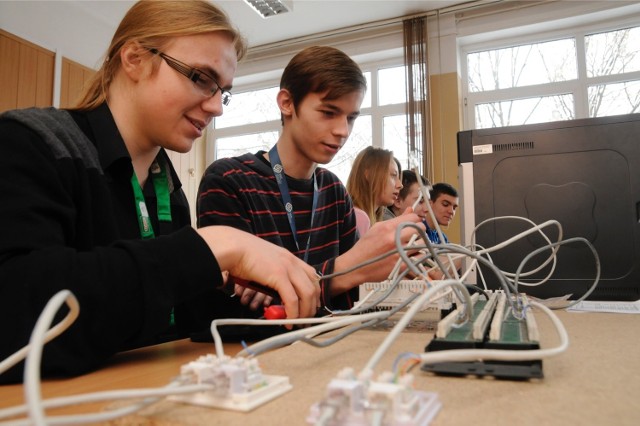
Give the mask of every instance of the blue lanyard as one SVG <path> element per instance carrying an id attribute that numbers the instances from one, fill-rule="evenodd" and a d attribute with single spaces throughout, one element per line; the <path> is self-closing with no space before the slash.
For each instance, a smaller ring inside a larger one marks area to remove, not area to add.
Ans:
<path id="1" fill-rule="evenodd" d="M 275 144 L 269 152 L 269 160 L 277 183 L 280 190 L 282 202 L 285 208 L 288 220 L 297 249 L 300 251 L 300 246 L 298 242 L 293 207 L 283 167 Z M 318 200 L 318 189 L 316 175 L 314 170 L 313 177 L 313 182 L 314 186 L 312 206 L 311 219 L 309 229 L 312 229 L 316 209 Z M 307 262 L 310 245 L 311 232 L 309 232 L 304 253 L 303 260 Z"/>

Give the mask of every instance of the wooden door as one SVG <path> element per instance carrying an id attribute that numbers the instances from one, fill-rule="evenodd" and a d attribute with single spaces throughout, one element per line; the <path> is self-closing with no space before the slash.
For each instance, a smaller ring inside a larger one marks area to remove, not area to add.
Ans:
<path id="1" fill-rule="evenodd" d="M 55 54 L 52 52 L 13 35 L 0 29 L 0 112 L 11 109 L 35 106 L 44 107 L 53 105 L 53 94 Z"/>
<path id="2" fill-rule="evenodd" d="M 96 71 L 64 57 L 62 59 L 61 85 L 60 98 L 60 108 L 68 108 L 76 105 L 83 93 L 86 86 L 95 73 Z"/>

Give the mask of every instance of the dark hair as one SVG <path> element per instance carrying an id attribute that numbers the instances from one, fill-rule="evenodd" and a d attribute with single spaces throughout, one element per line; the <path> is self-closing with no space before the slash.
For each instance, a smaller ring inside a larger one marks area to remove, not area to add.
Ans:
<path id="1" fill-rule="evenodd" d="M 441 194 L 445 194 L 454 197 L 458 197 L 458 193 L 456 189 L 451 185 L 447 183 L 441 182 L 433 185 L 430 191 L 430 196 L 431 200 L 435 201 Z"/>
<path id="2" fill-rule="evenodd" d="M 416 175 L 414 171 L 410 170 L 402 170 L 402 184 L 403 186 L 399 193 L 399 199 L 404 200 L 408 195 L 411 187 L 414 183 L 418 183 Z M 421 176 L 422 181 L 425 186 L 429 186 L 429 181 L 423 176 Z"/>
<path id="3" fill-rule="evenodd" d="M 359 90 L 366 91 L 367 83 L 361 69 L 348 55 L 336 48 L 325 46 L 313 46 L 303 50 L 293 57 L 283 71 L 279 88 L 288 90 L 291 96 L 295 110 L 307 94 L 312 93 L 322 93 L 326 92 L 325 99 L 332 100 L 337 99 L 342 96 Z"/>

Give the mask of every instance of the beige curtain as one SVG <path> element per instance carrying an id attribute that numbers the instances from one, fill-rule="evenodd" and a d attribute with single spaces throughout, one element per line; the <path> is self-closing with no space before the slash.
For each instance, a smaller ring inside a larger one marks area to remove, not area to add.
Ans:
<path id="1" fill-rule="evenodd" d="M 426 16 L 403 20 L 404 50 L 404 57 L 406 68 L 407 107 L 406 113 L 407 121 L 408 151 L 410 155 L 415 155 L 418 162 L 418 166 L 422 175 L 428 178 L 430 182 L 434 182 L 433 159 L 433 149 L 429 105 L 429 78 L 427 64 L 428 53 L 427 49 L 428 41 L 426 21 Z M 410 168 L 413 168 L 413 164 L 409 164 Z"/>

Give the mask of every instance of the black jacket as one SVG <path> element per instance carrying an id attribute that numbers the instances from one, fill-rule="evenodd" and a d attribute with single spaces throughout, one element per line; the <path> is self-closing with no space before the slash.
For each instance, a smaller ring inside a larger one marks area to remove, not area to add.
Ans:
<path id="1" fill-rule="evenodd" d="M 167 331 L 171 309 L 221 284 L 220 270 L 208 247 L 191 226 L 188 205 L 178 179 L 165 152 L 161 151 L 170 172 L 172 223 L 160 229 L 157 219 L 155 193 L 150 178 L 143 189 L 157 238 L 141 240 L 130 179 L 133 171 L 130 157 L 106 103 L 91 112 L 68 112 L 48 108 L 11 111 L 0 116 L 0 343 L 0 361 L 26 345 L 37 318 L 49 299 L 61 289 L 70 289 L 80 301 L 80 315 L 72 327 L 44 347 L 42 375 L 77 375 L 93 369 L 119 350 L 157 342 L 157 336 Z M 14 382 L 22 380 L 21 364 L 0 376 L 0 382 Z M 65 306 L 58 315 L 56 322 L 68 311 Z"/>

